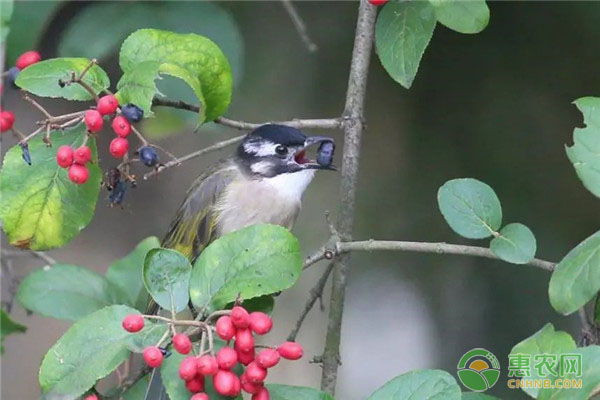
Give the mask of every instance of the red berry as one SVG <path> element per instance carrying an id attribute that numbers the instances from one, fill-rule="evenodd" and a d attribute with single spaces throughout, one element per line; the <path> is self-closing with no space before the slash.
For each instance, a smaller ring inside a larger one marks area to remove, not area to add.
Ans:
<path id="1" fill-rule="evenodd" d="M 102 128 L 103 122 L 102 115 L 96 110 L 87 110 L 84 115 L 84 120 L 88 131 L 93 132 L 99 132 Z"/>
<path id="2" fill-rule="evenodd" d="M 205 355 L 198 358 L 197 363 L 197 369 L 199 374 L 206 375 L 215 375 L 218 371 L 218 363 L 216 358 L 209 355 Z"/>
<path id="3" fill-rule="evenodd" d="M 251 362 L 247 367 L 244 373 L 246 376 L 249 382 L 257 384 L 258 383 L 263 382 L 267 375 L 267 370 L 261 367 L 255 362 Z"/>
<path id="4" fill-rule="evenodd" d="M 215 326 L 217 334 L 222 340 L 227 341 L 231 340 L 234 336 L 236 331 L 232 321 L 229 316 L 221 316 L 217 321 Z"/>
<path id="5" fill-rule="evenodd" d="M 131 125 L 127 119 L 121 115 L 118 115 L 120 116 L 116 116 L 113 120 L 112 125 L 113 130 L 117 136 L 124 138 L 128 136 L 130 134 L 131 130 Z"/>
<path id="6" fill-rule="evenodd" d="M 369 3 L 375 6 L 379 6 L 383 5 L 389 1 L 387 0 L 369 0 Z"/>
<path id="7" fill-rule="evenodd" d="M 263 384 L 261 383 L 256 384 L 249 381 L 245 374 L 242 374 L 240 377 L 241 388 L 247 393 L 252 394 L 257 393 L 263 386 Z"/>
<path id="8" fill-rule="evenodd" d="M 228 369 L 232 368 L 236 364 L 238 360 L 237 358 L 237 354 L 235 350 L 229 347 L 223 347 L 217 352 L 216 359 L 220 369 Z"/>
<path id="9" fill-rule="evenodd" d="M 152 368 L 156 368 L 160 366 L 163 360 L 163 354 L 158 347 L 152 346 L 154 347 L 148 347 L 144 349 L 143 353 L 143 357 L 145 362 L 148 366 Z"/>
<path id="10" fill-rule="evenodd" d="M 247 352 L 243 352 L 238 349 L 236 350 L 237 352 L 238 360 L 242 365 L 246 366 L 251 363 L 255 359 L 255 355 L 254 348 L 252 348 L 252 350 Z"/>
<path id="11" fill-rule="evenodd" d="M 236 343 L 237 347 L 243 352 L 247 352 L 251 351 L 254 347 L 254 338 L 250 329 L 246 328 L 247 329 L 238 329 L 236 332 Z"/>
<path id="12" fill-rule="evenodd" d="M 182 333 L 178 333 L 173 336 L 173 345 L 176 351 L 180 353 L 181 354 L 187 354 L 191 351 L 192 344 L 188 336 Z"/>
<path id="13" fill-rule="evenodd" d="M 105 95 L 98 100 L 97 105 L 97 110 L 103 115 L 107 115 L 115 113 L 118 107 L 119 103 L 115 96 L 111 95 Z"/>
<path id="14" fill-rule="evenodd" d="M 256 363 L 261 367 L 267 369 L 272 367 L 276 365 L 280 360 L 280 356 L 279 352 L 273 349 L 263 349 L 256 357 Z"/>
<path id="15" fill-rule="evenodd" d="M 73 161 L 78 164 L 84 165 L 88 162 L 91 161 L 92 155 L 91 149 L 87 146 L 83 145 L 74 151 L 73 157 Z"/>
<path id="16" fill-rule="evenodd" d="M 197 376 L 192 379 L 187 381 L 186 381 L 185 385 L 188 390 L 192 393 L 196 393 L 201 392 L 205 390 L 205 383 L 204 376 Z"/>
<path id="17" fill-rule="evenodd" d="M 10 111 L 1 111 L 0 114 L 0 132 L 5 132 L 11 129 L 14 123 L 15 119 L 14 113 Z"/>
<path id="18" fill-rule="evenodd" d="M 35 51 L 27 51 L 19 56 L 16 62 L 16 65 L 19 70 L 22 70 L 29 66 L 38 62 L 41 60 L 41 56 L 39 52 Z"/>
<path id="19" fill-rule="evenodd" d="M 193 395 L 190 399 L 191 400 L 210 400 L 209 396 L 205 393 L 201 392 L 202 393 L 197 393 Z"/>
<path id="20" fill-rule="evenodd" d="M 88 181 L 89 175 L 89 171 L 87 167 L 82 165 L 76 164 L 72 164 L 68 170 L 68 174 L 69 178 L 73 183 L 78 184 L 83 184 Z"/>
<path id="21" fill-rule="evenodd" d="M 197 374 L 197 359 L 194 357 L 185 357 L 181 362 L 179 366 L 179 375 L 182 380 L 188 381 L 194 378 Z"/>
<path id="22" fill-rule="evenodd" d="M 251 400 L 270 400 L 270 395 L 268 390 L 266 387 L 262 387 L 259 392 L 258 392 L 252 396 Z"/>
<path id="23" fill-rule="evenodd" d="M 144 326 L 144 318 L 139 314 L 130 314 L 123 319 L 122 325 L 125 330 L 132 333 L 138 332 L 142 330 Z"/>
<path id="24" fill-rule="evenodd" d="M 232 397 L 236 397 L 240 394 L 241 390 L 241 384 L 240 379 L 236 376 L 234 375 L 235 378 L 233 382 L 233 387 L 229 393 L 229 396 Z"/>
<path id="25" fill-rule="evenodd" d="M 213 378 L 213 385 L 216 392 L 222 395 L 227 396 L 230 394 L 235 387 L 235 381 L 237 378 L 231 371 L 225 370 L 219 370 Z"/>
<path id="26" fill-rule="evenodd" d="M 233 323 L 236 328 L 242 328 L 240 329 L 247 328 L 250 324 L 250 318 L 248 312 L 244 308 L 239 306 L 234 306 L 231 312 L 231 319 Z"/>
<path id="27" fill-rule="evenodd" d="M 281 356 L 286 359 L 292 360 L 296 360 L 301 358 L 303 354 L 303 350 L 301 346 L 297 343 L 293 342 L 286 342 L 279 346 L 277 350 Z"/>
<path id="28" fill-rule="evenodd" d="M 122 158 L 126 153 L 127 155 L 129 145 L 128 140 L 123 138 L 119 137 L 112 140 L 109 147 L 109 150 L 111 154 L 114 158 Z"/>
<path id="29" fill-rule="evenodd" d="M 254 312 L 250 314 L 250 327 L 255 333 L 259 335 L 263 335 L 267 333 L 271 330 L 273 324 L 271 318 L 266 314 L 262 312 Z"/>
<path id="30" fill-rule="evenodd" d="M 87 396 L 83 399 L 86 400 L 98 400 L 98 398 L 96 394 L 91 394 Z"/>
<path id="31" fill-rule="evenodd" d="M 64 168 L 68 168 L 73 164 L 74 152 L 73 148 L 67 145 L 63 145 L 58 148 L 56 156 L 57 162 L 60 167 Z"/>

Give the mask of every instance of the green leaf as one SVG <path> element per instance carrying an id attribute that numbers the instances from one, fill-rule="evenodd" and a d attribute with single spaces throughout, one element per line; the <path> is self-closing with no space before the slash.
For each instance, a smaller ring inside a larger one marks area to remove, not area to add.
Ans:
<path id="1" fill-rule="evenodd" d="M 192 87 L 198 96 L 198 85 L 192 80 L 198 80 L 202 95 L 198 98 L 201 108 L 199 124 L 206 120 L 211 121 L 224 113 L 228 107 L 231 99 L 232 85 L 231 69 L 228 61 L 218 46 L 206 37 L 194 34 L 180 34 L 172 32 L 149 29 L 141 29 L 129 36 L 123 43 L 120 54 L 120 65 L 125 74 L 133 69 L 137 64 L 147 61 L 156 61 L 161 64 L 170 64 L 164 72 L 172 74 L 185 80 L 188 84 L 192 83 Z"/>
<path id="2" fill-rule="evenodd" d="M 59 319 L 76 320 L 112 304 L 122 303 L 126 293 L 113 285 L 101 275 L 95 272 L 79 266 L 64 264 L 57 264 L 35 270 L 24 279 L 19 286 L 16 299 L 27 309 L 45 316 Z"/>
<path id="3" fill-rule="evenodd" d="M 491 240 L 490 247 L 491 251 L 504 261 L 516 264 L 524 264 L 529 262 L 534 258 L 536 251 L 536 238 L 528 227 L 519 223 L 513 223 L 505 226 L 500 230 L 499 236 Z"/>
<path id="4" fill-rule="evenodd" d="M 272 400 L 333 400 L 333 397 L 329 394 L 310 387 L 293 386 L 289 385 L 273 384 L 268 384 L 267 386 Z"/>
<path id="5" fill-rule="evenodd" d="M 59 98 L 63 98 L 69 100 L 91 100 L 92 96 L 80 85 L 75 83 L 61 87 L 59 81 L 69 81 L 72 71 L 78 75 L 89 65 L 90 60 L 83 58 L 56 58 L 42 61 L 32 65 L 20 72 L 16 81 L 17 86 L 33 94 L 44 97 Z M 108 88 L 110 84 L 107 74 L 99 66 L 94 65 L 87 72 L 82 80 L 92 88 L 96 94 Z"/>
<path id="6" fill-rule="evenodd" d="M 256 297 L 246 300 L 244 300 L 243 305 L 245 309 L 249 312 L 259 311 L 267 314 L 271 314 L 274 308 L 274 297 L 271 295 L 265 295 L 263 296 Z M 233 308 L 234 302 L 230 302 L 225 308 L 229 309 Z"/>
<path id="7" fill-rule="evenodd" d="M 569 355 L 580 356 L 582 361 L 582 370 L 580 375 L 576 373 L 569 373 L 562 377 L 564 380 L 581 379 L 582 387 L 577 389 L 569 388 L 542 389 L 537 400 L 587 400 L 600 386 L 600 347 L 597 345 L 574 349 L 567 352 Z"/>
<path id="8" fill-rule="evenodd" d="M 138 106 L 144 111 L 144 115 L 148 116 L 152 115 L 151 107 L 153 98 L 157 90 L 155 81 L 159 76 L 158 72 L 161 63 L 154 61 L 147 61 L 135 65 L 129 72 L 124 73 L 117 86 L 118 92 L 115 94 L 120 104 L 125 104 L 132 103 Z"/>
<path id="9" fill-rule="evenodd" d="M 171 249 L 157 248 L 149 251 L 146 256 L 144 264 L 143 275 L 143 279 L 145 287 L 156 302 L 164 309 L 179 312 L 183 310 L 187 307 L 189 300 L 189 286 L 192 267 L 188 259 L 183 254 Z"/>
<path id="10" fill-rule="evenodd" d="M 137 382 L 125 392 L 122 396 L 122 400 L 145 400 L 145 396 L 149 383 L 148 375 L 147 375 L 141 379 Z"/>
<path id="11" fill-rule="evenodd" d="M 574 145 L 570 147 L 566 146 L 566 152 L 569 159 L 573 165 L 578 176 L 581 180 L 586 188 L 596 196 L 600 198 L 600 98 L 590 97 L 586 97 L 576 100 L 574 103 L 583 114 L 585 127 L 583 128 L 575 128 L 573 136 Z"/>
<path id="12" fill-rule="evenodd" d="M 436 23 L 433 8 L 427 1 L 390 1 L 383 7 L 377 19 L 375 36 L 377 52 L 384 67 L 392 78 L 406 88 L 410 88 L 415 77 L 423 54 L 432 37 Z"/>
<path id="13" fill-rule="evenodd" d="M 190 283 L 190 296 L 194 305 L 200 310 L 212 311 L 220 309 L 237 298 L 238 294 L 245 300 L 264 295 L 275 293 L 291 287 L 299 277 L 303 264 L 298 241 L 286 228 L 273 225 L 253 225 L 223 236 L 216 240 L 203 251 L 195 263 Z"/>
<path id="14" fill-rule="evenodd" d="M 530 360 L 529 368 L 521 369 L 521 376 L 527 376 L 527 379 L 539 379 L 540 376 L 535 365 L 540 361 L 535 361 L 534 356 L 542 354 L 557 354 L 569 352 L 577 347 L 573 339 L 568 333 L 561 331 L 555 331 L 552 323 L 547 323 L 544 327 L 533 335 L 514 346 L 509 356 L 509 359 L 517 354 L 522 354 L 528 356 Z M 527 394 L 535 398 L 539 396 L 540 388 L 522 388 Z M 549 373 L 547 379 L 556 379 L 556 375 Z"/>
<path id="15" fill-rule="evenodd" d="M 146 319 L 143 330 L 134 334 L 131 334 L 126 338 L 125 343 L 126 347 L 131 351 L 137 353 L 143 353 L 144 349 L 149 346 L 155 346 L 169 328 L 167 324 L 160 322 L 152 323 Z"/>
<path id="16" fill-rule="evenodd" d="M 111 372 L 129 356 L 126 342 L 131 334 L 124 330 L 121 325 L 123 319 L 126 315 L 137 313 L 134 309 L 121 305 L 113 305 L 95 312 L 76 322 L 58 341 L 48 352 L 43 359 L 39 375 L 39 381 L 45 398 L 75 399 L 94 385 L 97 380 L 106 376 Z"/>
<path id="17" fill-rule="evenodd" d="M 7 313 L 2 309 L 0 309 L 0 354 L 4 352 L 4 348 L 3 344 L 4 338 L 8 335 L 15 333 L 24 333 L 27 329 L 27 327 L 18 323 L 13 321 Z"/>
<path id="18" fill-rule="evenodd" d="M 62 145 L 70 145 L 75 148 L 81 145 L 86 135 L 85 126 L 81 125 L 64 133 L 56 132 L 51 133 L 53 147 L 47 147 L 39 136 L 28 142 L 33 165 L 29 166 L 22 159 L 20 146 L 16 145 L 6 153 L 0 175 L 0 218 L 11 245 L 38 250 L 45 250 L 63 246 L 72 240 L 92 219 L 97 201 L 102 175 L 97 163 L 96 146 L 94 139 L 87 142 L 92 151 L 94 162 L 87 165 L 90 172 L 88 181 L 82 185 L 75 185 L 69 180 L 67 170 L 59 167 L 56 162 L 56 149 Z"/>
<path id="19" fill-rule="evenodd" d="M 182 80 L 189 85 L 200 102 L 200 104 L 206 104 L 201 83 L 197 77 L 187 69 L 171 63 L 165 63 L 160 65 L 160 73 L 168 75 L 178 78 Z M 203 107 L 201 107 L 199 113 L 199 124 L 203 123 L 206 119 L 206 109 Z M 224 112 L 226 108 L 222 111 Z"/>
<path id="20" fill-rule="evenodd" d="M 137 29 L 146 28 L 160 29 L 182 33 L 196 33 L 212 39 L 224 52 L 231 64 L 235 82 L 239 82 L 242 76 L 244 50 L 242 34 L 234 18 L 226 8 L 214 3 L 204 2 L 181 2 L 170 1 L 166 2 L 97 2 L 87 5 L 67 21 L 67 25 L 58 44 L 58 52 L 60 56 L 70 56 L 105 59 L 111 56 L 126 37 Z M 111 21 L 111 29 L 106 29 L 106 21 Z M 93 38 L 93 40 L 82 40 L 82 38 Z"/>
<path id="21" fill-rule="evenodd" d="M 479 33 L 488 25 L 490 14 L 489 10 L 484 0 L 429 0 L 433 6 L 437 21 L 449 28 L 458 32 L 468 34 Z"/>
<path id="22" fill-rule="evenodd" d="M 438 204 L 441 212 L 447 222 L 456 233 L 467 238 L 476 239 L 489 237 L 500 228 L 502 217 L 502 211 L 499 199 L 491 187 L 484 183 L 471 178 L 449 180 L 438 190 Z"/>
<path id="23" fill-rule="evenodd" d="M 6 37 L 8 36 L 10 29 L 10 22 L 13 11 L 13 0 L 5 0 L 0 2 L 0 43 L 5 44 L 6 42 Z"/>
<path id="24" fill-rule="evenodd" d="M 457 400 L 461 399 L 461 392 L 460 388 L 453 377 L 447 372 L 440 370 L 416 370 L 398 376 L 389 381 L 369 396 L 368 400 L 402 400 L 406 399 L 417 400 Z"/>
<path id="25" fill-rule="evenodd" d="M 461 399 L 464 400 L 501 400 L 498 398 L 487 394 L 475 392 L 463 392 L 462 395 Z"/>
<path id="26" fill-rule="evenodd" d="M 121 288 L 127 297 L 127 304 L 141 311 L 145 311 L 148 301 L 148 294 L 144 286 L 142 278 L 142 273 L 145 259 L 148 252 L 152 249 L 160 247 L 160 242 L 157 237 L 151 236 L 142 241 L 125 257 L 112 263 L 108 269 L 106 275 L 107 279 L 115 285 Z"/>
<path id="27" fill-rule="evenodd" d="M 556 267 L 552 275 L 549 286 L 549 294 L 550 302 L 556 311 L 564 315 L 571 314 L 590 300 L 597 294 L 600 289 L 600 230 L 578 245 L 567 254 Z"/>

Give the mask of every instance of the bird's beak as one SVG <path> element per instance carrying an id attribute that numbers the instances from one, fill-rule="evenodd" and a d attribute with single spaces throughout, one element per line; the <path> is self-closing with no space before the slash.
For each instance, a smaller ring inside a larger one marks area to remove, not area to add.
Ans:
<path id="1" fill-rule="evenodd" d="M 332 164 L 334 148 L 334 139 L 326 136 L 309 136 L 305 141 L 304 146 L 295 153 L 294 160 L 305 169 L 337 170 L 335 166 Z M 320 144 L 317 154 L 316 160 L 313 160 L 307 157 L 306 152 L 308 148 L 317 145 L 315 144 Z"/>

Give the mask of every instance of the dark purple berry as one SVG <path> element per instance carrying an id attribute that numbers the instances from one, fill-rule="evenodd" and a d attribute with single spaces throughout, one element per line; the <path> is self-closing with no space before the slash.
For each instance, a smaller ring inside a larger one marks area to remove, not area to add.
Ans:
<path id="1" fill-rule="evenodd" d="M 20 145 L 22 149 L 22 156 L 25 161 L 28 165 L 32 165 L 31 159 L 29 151 L 28 144 L 26 143 L 22 143 L 24 144 L 20 144 Z"/>
<path id="2" fill-rule="evenodd" d="M 146 166 L 151 167 L 155 166 L 158 162 L 159 158 L 154 148 L 147 146 L 146 147 L 142 147 L 139 151 L 140 160 L 146 165 Z"/>
<path id="3" fill-rule="evenodd" d="M 317 160 L 318 164 L 324 167 L 328 167 L 332 164 L 335 147 L 334 142 L 327 141 L 322 143 L 319 147 L 317 154 Z"/>
<path id="4" fill-rule="evenodd" d="M 12 87 L 17 88 L 19 88 L 18 87 L 15 82 L 19 74 L 20 70 L 15 66 L 13 67 L 11 67 L 7 72 L 7 76 L 8 80 L 12 86 Z"/>
<path id="5" fill-rule="evenodd" d="M 135 104 L 130 103 L 121 107 L 121 112 L 123 116 L 125 116 L 129 122 L 135 123 L 133 122 L 139 122 L 143 117 L 143 110 L 136 106 Z"/>

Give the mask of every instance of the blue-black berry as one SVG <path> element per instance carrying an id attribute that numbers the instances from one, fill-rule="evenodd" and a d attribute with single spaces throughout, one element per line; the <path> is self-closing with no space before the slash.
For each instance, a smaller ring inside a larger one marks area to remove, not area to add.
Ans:
<path id="1" fill-rule="evenodd" d="M 335 148 L 335 146 L 333 142 L 326 141 L 326 142 L 321 143 L 317 153 L 317 163 L 324 167 L 328 167 L 332 164 L 333 160 L 333 156 Z"/>
<path id="2" fill-rule="evenodd" d="M 135 104 L 130 103 L 121 107 L 121 111 L 122 113 L 129 122 L 139 122 L 143 117 L 143 110 L 136 106 Z"/>
<path id="3" fill-rule="evenodd" d="M 19 68 L 15 67 L 11 67 L 7 72 L 7 78 L 10 83 L 14 88 L 18 88 L 15 82 L 18 76 L 20 71 Z"/>
<path id="4" fill-rule="evenodd" d="M 28 165 L 32 165 L 29 149 L 27 143 L 22 143 L 24 144 L 20 144 L 20 145 L 22 149 L 22 156 L 24 160 Z"/>
<path id="5" fill-rule="evenodd" d="M 113 206 L 116 205 L 122 205 L 126 192 L 127 188 L 127 184 L 125 182 L 121 181 L 117 181 L 115 185 L 112 187 L 112 191 L 110 195 L 109 196 L 109 201 Z"/>
<path id="6" fill-rule="evenodd" d="M 153 167 L 154 166 L 158 163 L 159 159 L 158 155 L 155 150 L 154 148 L 147 146 L 146 147 L 142 147 L 139 151 L 140 160 L 147 166 L 149 167 Z"/>

